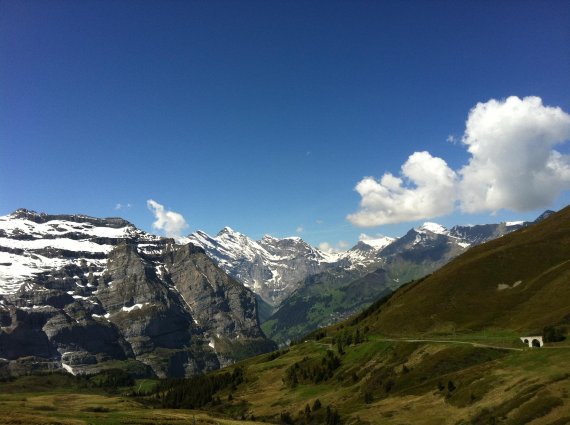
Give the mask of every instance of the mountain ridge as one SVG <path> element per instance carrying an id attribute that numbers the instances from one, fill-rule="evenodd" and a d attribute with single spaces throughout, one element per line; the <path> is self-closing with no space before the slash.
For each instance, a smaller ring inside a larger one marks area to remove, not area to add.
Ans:
<path id="1" fill-rule="evenodd" d="M 270 350 L 275 345 L 267 340 L 260 329 L 255 294 L 217 267 L 201 248 L 190 244 L 181 245 L 170 239 L 148 234 L 122 219 L 101 219 L 80 215 L 51 215 L 19 210 L 8 216 L 0 218 L 0 358 L 8 359 L 1 366 L 10 370 L 27 372 L 31 368 L 63 368 L 72 373 L 90 373 L 119 364 L 142 376 L 183 376 L 217 368 L 249 355 Z"/>

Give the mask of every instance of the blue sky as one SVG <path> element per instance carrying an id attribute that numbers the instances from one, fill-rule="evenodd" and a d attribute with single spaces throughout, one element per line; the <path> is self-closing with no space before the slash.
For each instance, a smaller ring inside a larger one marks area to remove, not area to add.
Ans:
<path id="1" fill-rule="evenodd" d="M 353 188 L 367 175 L 379 179 L 387 172 L 397 176 L 412 153 L 427 151 L 457 173 L 471 160 L 465 144 L 460 143 L 470 111 L 479 102 L 537 95 L 544 105 L 570 112 L 570 4 L 566 1 L 459 2 L 453 1 L 71 1 L 0 1 L 0 215 L 21 207 L 53 213 L 82 213 L 97 216 L 122 216 L 150 232 L 155 218 L 146 206 L 149 198 L 183 215 L 189 225 L 185 232 L 201 229 L 214 234 L 226 224 L 257 239 L 267 232 L 276 236 L 294 235 L 302 227 L 300 235 L 312 244 L 356 243 L 360 233 L 398 235 L 427 219 L 447 225 L 533 218 L 546 208 L 558 209 L 570 203 L 569 182 L 560 176 L 553 185 L 556 193 L 520 210 L 521 199 L 495 203 L 485 210 L 466 212 L 459 197 L 453 210 L 433 219 L 393 215 L 388 225 L 373 219 L 363 228 L 346 218 L 358 211 L 362 198 Z M 564 115 L 559 132 L 549 146 L 565 156 L 570 152 Z M 377 219 L 385 206 L 381 199 L 372 208 Z M 495 108 L 498 114 L 508 113 L 503 104 Z M 403 179 L 409 189 L 415 182 Z"/>

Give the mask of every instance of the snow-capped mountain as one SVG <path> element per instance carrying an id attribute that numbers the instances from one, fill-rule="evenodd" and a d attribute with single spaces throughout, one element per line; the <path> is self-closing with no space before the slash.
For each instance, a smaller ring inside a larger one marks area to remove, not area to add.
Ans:
<path id="1" fill-rule="evenodd" d="M 138 244 L 141 250 L 152 252 L 160 248 L 165 242 L 163 238 L 143 232 L 125 220 L 118 218 L 101 219 L 80 215 L 49 215 L 21 209 L 9 215 L 0 217 L 0 294 L 15 293 L 24 282 L 33 282 L 38 275 L 48 276 L 53 269 L 60 269 L 66 266 L 76 266 L 80 268 L 87 263 L 87 270 L 76 279 L 88 278 L 92 281 L 100 276 L 105 268 L 108 254 L 118 243 L 126 241 Z"/>
<path id="2" fill-rule="evenodd" d="M 354 247 L 340 255 L 339 262 L 344 265 L 345 268 L 354 269 L 364 269 L 379 262 L 379 254 L 388 246 L 397 240 L 397 238 L 388 237 L 384 236 L 384 237 L 369 239 L 368 238 L 360 240 Z"/>
<path id="3" fill-rule="evenodd" d="M 530 222 L 518 221 L 513 221 L 511 222 L 505 222 L 494 224 L 489 224 L 465 226 L 455 226 L 450 229 L 449 235 L 458 238 L 471 245 L 477 245 L 504 235 L 531 224 Z"/>
<path id="4" fill-rule="evenodd" d="M 406 234 L 384 248 L 377 256 L 378 262 L 375 264 L 391 271 L 391 275 L 399 283 L 403 283 L 411 279 L 417 278 L 434 270 L 447 262 L 467 249 L 471 245 L 465 239 L 452 235 L 450 231 L 440 224 L 427 222 L 418 227 L 410 229 Z"/>
<path id="5" fill-rule="evenodd" d="M 0 372 L 20 370 L 27 373 L 30 368 L 62 368 L 72 373 L 90 373 L 122 362 L 137 367 L 142 376 L 183 376 L 223 366 L 247 352 L 253 354 L 271 350 L 275 346 L 263 336 L 259 324 L 255 294 L 217 267 L 202 249 L 191 244 L 177 244 L 174 240 L 151 235 L 118 218 L 101 219 L 79 215 L 51 215 L 19 209 L 11 215 L 0 217 Z"/>
<path id="6" fill-rule="evenodd" d="M 520 221 L 516 222 L 505 222 L 501 223 L 470 226 L 454 226 L 450 230 L 437 223 L 427 222 L 420 226 L 409 230 L 405 235 L 384 248 L 378 255 L 381 259 L 382 264 L 399 261 L 412 262 L 416 264 L 420 263 L 430 269 L 434 270 L 472 246 L 477 245 L 502 236 L 530 224 L 526 222 Z"/>
<path id="7" fill-rule="evenodd" d="M 303 279 L 332 267 L 340 258 L 338 254 L 324 252 L 308 244 L 299 237 L 277 238 L 267 235 L 258 241 L 253 240 L 245 235 L 226 226 L 215 236 L 211 236 L 201 231 L 197 231 L 184 240 L 204 249 L 209 256 L 227 273 L 255 292 L 271 305 L 277 305 L 297 288 Z"/>
<path id="8" fill-rule="evenodd" d="M 528 224 L 521 222 L 512 222 L 474 226 L 455 226 L 450 230 L 437 223 L 427 222 L 399 238 L 386 237 L 364 238 L 349 250 L 344 252 L 325 252 L 313 247 L 298 237 L 278 238 L 267 235 L 257 241 L 226 226 L 214 237 L 202 231 L 195 232 L 183 240 L 204 249 L 213 261 L 227 273 L 245 285 L 274 307 L 277 307 L 304 283 L 308 277 L 331 270 L 342 269 L 358 272 L 363 275 L 380 267 L 392 267 L 397 270 L 397 283 L 431 272 L 468 248 L 508 233 Z M 404 266 L 410 266 L 417 273 L 403 272 Z"/>

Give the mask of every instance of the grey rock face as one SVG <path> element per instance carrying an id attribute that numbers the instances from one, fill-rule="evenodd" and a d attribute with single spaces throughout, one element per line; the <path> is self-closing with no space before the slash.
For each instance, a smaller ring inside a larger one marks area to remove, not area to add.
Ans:
<path id="1" fill-rule="evenodd" d="M 464 240 L 472 245 L 477 245 L 502 236 L 516 230 L 531 224 L 527 222 L 517 222 L 515 223 L 507 223 L 489 224 L 469 226 L 454 226 L 450 231 L 451 235 Z"/>
<path id="2" fill-rule="evenodd" d="M 4 359 L 0 369 L 20 372 L 40 368 L 60 367 L 72 373 L 92 373 L 107 367 L 122 366 L 140 375 L 171 376 L 184 376 L 214 369 L 246 356 L 270 350 L 275 345 L 266 339 L 259 327 L 255 294 L 229 277 L 209 259 L 202 249 L 191 245 L 176 245 L 173 240 L 148 235 L 121 219 L 98 219 L 82 216 L 52 216 L 19 210 L 10 216 L 0 218 L 3 235 L 0 241 L 18 268 L 29 274 L 0 282 L 0 338 L 0 358 Z"/>

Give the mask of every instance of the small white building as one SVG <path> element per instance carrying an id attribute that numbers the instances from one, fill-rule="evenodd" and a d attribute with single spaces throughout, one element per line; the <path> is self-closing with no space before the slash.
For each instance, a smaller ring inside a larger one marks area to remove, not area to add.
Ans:
<path id="1" fill-rule="evenodd" d="M 544 345 L 543 338 L 542 336 L 526 336 L 520 338 L 523 343 L 526 344 L 531 348 L 535 347 L 538 348 L 543 346 Z"/>

